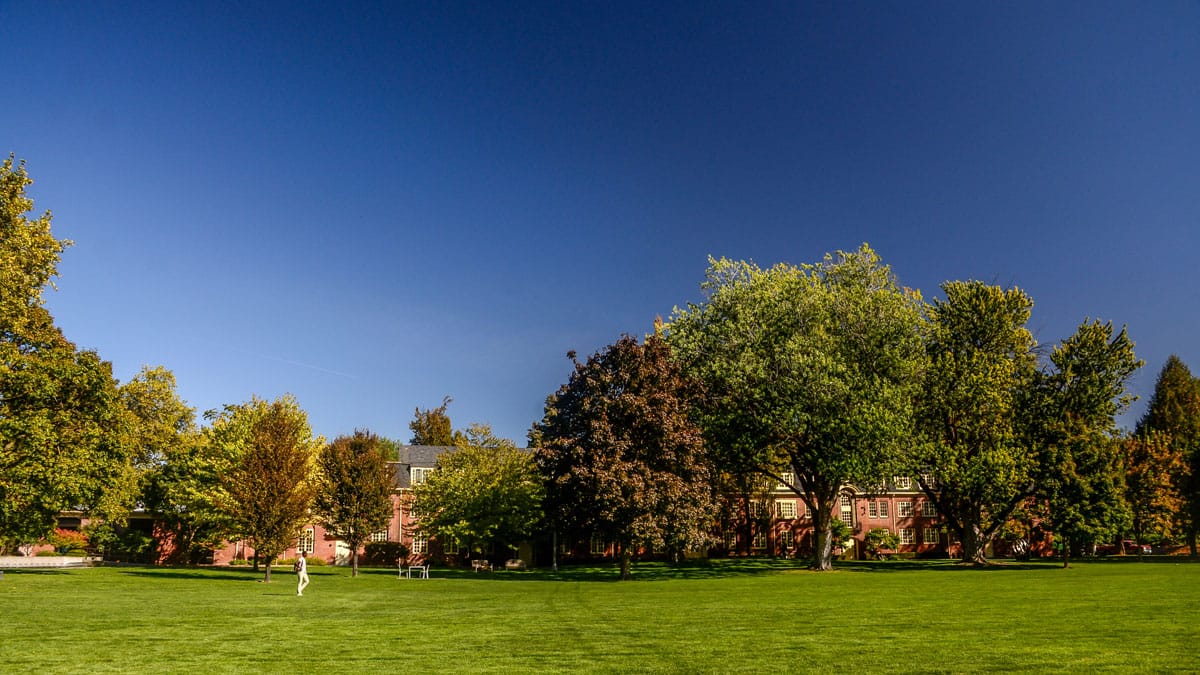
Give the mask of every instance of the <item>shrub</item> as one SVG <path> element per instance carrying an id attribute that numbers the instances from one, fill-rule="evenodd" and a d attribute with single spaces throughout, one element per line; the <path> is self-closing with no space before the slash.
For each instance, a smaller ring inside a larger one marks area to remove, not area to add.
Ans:
<path id="1" fill-rule="evenodd" d="M 54 550 L 41 550 L 36 553 L 33 557 L 55 557 L 60 556 L 58 552 Z"/>
<path id="2" fill-rule="evenodd" d="M 382 566 L 396 566 L 400 560 L 408 557 L 409 551 L 405 545 L 399 542 L 385 541 L 387 542 L 371 542 L 366 544 L 362 562 L 367 565 Z"/>
<path id="3" fill-rule="evenodd" d="M 886 528 L 874 528 L 867 533 L 864 538 L 864 545 L 869 556 L 874 557 L 881 555 L 881 551 L 895 551 L 899 546 L 899 540 L 898 536 Z"/>
<path id="4" fill-rule="evenodd" d="M 58 528 L 46 538 L 44 542 L 54 547 L 56 553 L 62 555 L 81 554 L 86 551 L 88 544 L 88 538 L 84 533 L 74 530 L 69 530 Z"/>
<path id="5" fill-rule="evenodd" d="M 328 564 L 326 560 L 322 558 L 311 556 L 307 558 L 307 567 L 318 567 L 327 566 Z"/>
<path id="6" fill-rule="evenodd" d="M 227 563 L 231 566 L 247 566 L 251 564 L 250 560 L 242 559 L 234 559 Z"/>

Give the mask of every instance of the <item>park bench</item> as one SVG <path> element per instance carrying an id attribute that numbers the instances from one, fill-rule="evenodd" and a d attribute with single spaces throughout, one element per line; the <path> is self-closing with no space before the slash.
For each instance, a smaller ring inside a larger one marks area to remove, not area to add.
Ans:
<path id="1" fill-rule="evenodd" d="M 472 560 L 471 562 L 473 571 L 479 572 L 484 571 L 492 572 L 492 566 L 489 560 L 483 559 L 481 560 Z"/>

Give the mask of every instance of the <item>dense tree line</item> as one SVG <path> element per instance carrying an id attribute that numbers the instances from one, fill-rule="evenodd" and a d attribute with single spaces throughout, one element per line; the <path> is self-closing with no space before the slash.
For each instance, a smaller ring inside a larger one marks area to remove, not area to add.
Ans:
<path id="1" fill-rule="evenodd" d="M 531 454 L 480 425 L 453 430 L 446 397 L 438 408 L 414 410 L 412 444 L 446 447 L 431 478 L 413 489 L 419 532 L 477 550 L 490 545 L 511 545 L 546 528 L 569 538 L 598 534 L 615 544 L 626 578 L 635 552 L 652 549 L 676 557 L 709 544 L 718 514 L 734 505 L 749 523 L 749 497 L 764 486 L 785 483 L 816 516 L 812 568 L 829 569 L 837 530 L 832 514 L 844 486 L 877 491 L 892 475 L 912 475 L 962 545 L 964 560 L 983 565 L 987 543 L 1021 519 L 1052 531 L 1065 559 L 1101 541 L 1186 541 L 1196 555 L 1200 508 L 1200 380 L 1174 355 L 1164 364 L 1145 414 L 1130 435 L 1114 421 L 1132 402 L 1125 385 L 1140 365 L 1127 331 L 1099 321 L 1082 321 L 1074 334 L 1048 349 L 1037 344 L 1027 326 L 1034 301 L 1022 291 L 973 281 L 947 281 L 931 302 L 904 286 L 865 244 L 811 264 L 761 268 L 750 262 L 711 259 L 701 301 L 677 310 L 642 341 L 626 335 L 581 362 L 571 353 L 573 368 L 530 431 Z M 68 242 L 53 237 L 49 212 L 33 218 L 26 167 L 9 156 L 0 166 L 0 554 L 38 541 L 53 531 L 59 513 L 78 510 L 90 518 L 93 545 L 131 550 L 148 545 L 127 536 L 124 521 L 136 507 L 156 513 L 172 541 L 173 563 L 194 562 L 223 541 L 243 537 L 267 563 L 293 543 L 303 522 L 316 518 L 354 550 L 392 517 L 390 459 L 398 459 L 398 443 L 361 430 L 328 443 L 313 434 L 304 411 L 292 396 L 233 404 L 205 413 L 202 428 L 165 367 L 147 367 L 122 385 L 96 352 L 79 349 L 63 335 L 42 303 Z"/>

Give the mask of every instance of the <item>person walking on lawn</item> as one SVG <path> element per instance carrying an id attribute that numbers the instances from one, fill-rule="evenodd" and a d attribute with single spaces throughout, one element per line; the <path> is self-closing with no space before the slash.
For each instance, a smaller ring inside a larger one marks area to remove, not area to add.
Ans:
<path id="1" fill-rule="evenodd" d="M 306 552 L 301 552 L 300 556 L 297 560 L 295 566 L 298 579 L 297 595 L 302 597 L 304 588 L 309 584 L 309 578 L 307 570 Z"/>

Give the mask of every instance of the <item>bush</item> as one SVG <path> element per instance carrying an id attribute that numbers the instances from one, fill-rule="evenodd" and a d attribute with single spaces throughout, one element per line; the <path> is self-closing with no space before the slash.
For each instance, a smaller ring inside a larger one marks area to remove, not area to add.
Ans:
<path id="1" fill-rule="evenodd" d="M 870 557 L 876 557 L 881 555 L 881 551 L 893 552 L 899 547 L 900 543 L 897 535 L 886 528 L 874 528 L 867 533 L 864 538 L 864 544 L 866 551 Z"/>
<path id="2" fill-rule="evenodd" d="M 74 530 L 59 529 L 57 529 L 45 539 L 45 543 L 53 546 L 56 552 L 61 555 L 81 555 L 86 551 L 88 544 L 88 538 L 84 533 Z"/>
<path id="3" fill-rule="evenodd" d="M 366 544 L 362 560 L 363 564 L 375 566 L 396 566 L 400 560 L 408 557 L 409 551 L 405 545 L 399 542 L 371 542 Z"/>
<path id="4" fill-rule="evenodd" d="M 227 563 L 231 566 L 247 566 L 251 564 L 251 561 L 244 559 L 234 559 Z"/>
<path id="5" fill-rule="evenodd" d="M 55 557 L 60 556 L 58 552 L 54 550 L 43 550 L 37 552 L 33 557 Z"/>

